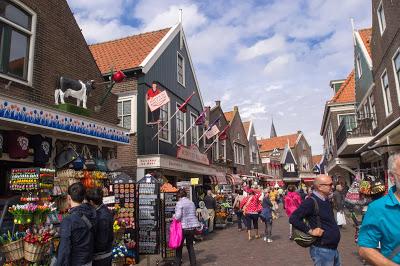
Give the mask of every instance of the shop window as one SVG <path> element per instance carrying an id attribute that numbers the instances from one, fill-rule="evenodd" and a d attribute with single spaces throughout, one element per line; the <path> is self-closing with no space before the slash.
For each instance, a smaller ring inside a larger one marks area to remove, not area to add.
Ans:
<path id="1" fill-rule="evenodd" d="M 0 73 L 6 75 L 6 79 L 31 83 L 32 65 L 33 60 L 30 60 L 33 56 L 34 30 L 36 15 L 30 10 L 22 5 L 3 0 L 0 7 L 0 36 L 1 40 L 0 45 Z"/>
<path id="2" fill-rule="evenodd" d="M 179 143 L 177 144 L 186 145 L 186 136 L 184 136 L 185 132 L 185 127 L 186 129 L 185 122 L 185 113 L 178 111 L 176 115 L 176 140 L 180 139 Z M 175 107 L 178 108 L 178 105 Z"/>
<path id="3" fill-rule="evenodd" d="M 185 86 L 185 61 L 183 56 L 179 53 L 177 53 L 177 79 L 179 83 L 183 86 Z"/>
<path id="4" fill-rule="evenodd" d="M 389 87 L 389 83 L 387 74 L 386 70 L 385 70 L 381 77 L 382 87 L 383 94 L 384 98 L 385 108 L 386 116 L 390 115 L 392 112 L 392 107 L 390 91 Z"/>
<path id="5" fill-rule="evenodd" d="M 378 18 L 380 31 L 381 35 L 382 35 L 386 28 L 386 23 L 384 11 L 382 0 L 379 5 L 377 10 L 377 14 Z"/>

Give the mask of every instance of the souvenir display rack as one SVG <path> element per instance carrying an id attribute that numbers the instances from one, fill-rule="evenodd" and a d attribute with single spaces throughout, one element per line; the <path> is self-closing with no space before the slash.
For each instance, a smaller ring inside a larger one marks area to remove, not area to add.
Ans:
<path id="1" fill-rule="evenodd" d="M 161 248 L 162 257 L 166 260 L 170 260 L 175 259 L 175 250 L 168 248 L 169 237 L 169 233 L 170 225 L 172 221 L 175 212 L 175 208 L 177 201 L 177 196 L 176 192 L 165 192 L 161 194 L 162 207 L 161 214 L 161 221 L 162 225 L 161 230 L 162 239 Z"/>
<path id="2" fill-rule="evenodd" d="M 111 189 L 110 189 L 114 194 L 114 198 L 115 220 L 114 224 L 115 234 L 115 243 L 113 251 L 114 263 L 115 265 L 124 264 L 135 264 L 139 262 L 138 238 L 137 223 L 137 210 L 136 206 L 137 202 L 136 194 L 136 185 L 129 176 L 122 173 L 112 180 Z M 124 251 L 123 257 L 120 257 L 121 253 L 121 246 Z"/>
<path id="3" fill-rule="evenodd" d="M 137 185 L 138 193 L 138 212 L 139 246 L 139 254 L 159 254 L 160 234 L 159 220 L 160 200 L 160 184 L 154 177 L 150 175 L 146 175 L 145 177 L 138 181 Z"/>

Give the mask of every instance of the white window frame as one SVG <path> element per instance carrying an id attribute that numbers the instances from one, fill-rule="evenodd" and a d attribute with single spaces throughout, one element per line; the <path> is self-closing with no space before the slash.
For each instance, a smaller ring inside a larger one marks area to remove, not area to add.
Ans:
<path id="1" fill-rule="evenodd" d="M 237 164 L 244 165 L 244 146 L 241 145 L 237 143 L 235 143 L 234 146 L 234 153 L 235 163 Z"/>
<path id="2" fill-rule="evenodd" d="M 385 30 L 387 25 L 386 24 L 385 11 L 384 13 L 383 1 L 381 0 L 379 5 L 378 6 L 377 10 L 377 14 L 379 26 L 380 32 L 382 36 Z"/>
<path id="3" fill-rule="evenodd" d="M 181 141 L 183 140 L 183 144 L 181 145 L 187 146 L 187 136 L 188 135 L 184 134 L 186 130 L 186 113 L 184 113 L 180 111 L 178 111 L 175 118 L 175 131 L 176 141 L 181 137 L 179 136 L 178 135 L 178 116 L 183 115 L 183 132 L 182 132 L 184 135 L 183 139 Z M 181 104 L 177 103 L 176 104 L 176 110 L 178 110 L 178 109 Z"/>
<path id="4" fill-rule="evenodd" d="M 218 150 L 218 158 L 221 158 L 220 155 L 221 155 L 220 153 L 222 149 L 222 158 L 225 161 L 226 159 L 226 140 L 222 140 L 221 143 L 218 139 L 218 143 L 221 145 L 221 149 Z"/>
<path id="5" fill-rule="evenodd" d="M 163 138 L 160 131 L 159 137 L 160 135 L 159 140 L 168 143 L 172 143 L 171 140 L 171 123 L 168 123 L 167 127 L 168 137 L 167 139 Z M 162 106 L 161 108 L 165 108 L 166 105 L 167 107 L 167 122 L 171 115 L 171 106 L 169 101 L 167 104 Z M 160 110 L 160 119 L 161 117 L 161 112 L 164 110 Z M 146 120 L 148 116 L 146 114 Z M 148 109 L 146 105 L 146 110 Z"/>
<path id="6" fill-rule="evenodd" d="M 328 143 L 329 147 L 333 147 L 335 144 L 334 140 L 333 131 L 332 123 L 329 123 L 328 132 Z"/>
<path id="7" fill-rule="evenodd" d="M 397 96 L 398 100 L 398 104 L 400 105 L 400 71 L 400 67 L 399 70 L 399 74 L 397 73 L 396 64 L 395 66 L 395 61 L 396 57 L 399 57 L 400 59 L 400 46 L 394 54 L 392 58 L 393 72 L 394 72 L 396 87 Z"/>
<path id="8" fill-rule="evenodd" d="M 356 125 L 357 125 L 357 118 L 355 113 L 344 113 L 340 114 L 337 114 L 338 126 L 340 126 L 340 125 L 341 120 L 340 122 L 341 117 L 351 116 L 350 115 L 354 116 Z"/>
<path id="9" fill-rule="evenodd" d="M 211 150 L 212 148 L 212 155 L 211 153 L 212 159 L 214 162 L 218 161 L 219 157 L 219 139 L 216 140 L 212 138 L 212 141 L 213 139 Z M 215 138 L 218 138 L 218 136 L 215 136 Z"/>
<path id="10" fill-rule="evenodd" d="M 372 127 L 374 130 L 377 126 L 377 120 L 376 107 L 375 98 L 373 94 L 370 94 L 368 97 L 369 107 L 370 105 L 370 111 L 373 116 Z"/>
<path id="11" fill-rule="evenodd" d="M 14 82 L 29 86 L 32 86 L 33 80 L 33 70 L 35 43 L 36 38 L 36 34 L 37 14 L 30 8 L 21 2 L 17 0 L 11 0 L 11 2 L 31 15 L 31 29 L 30 31 L 19 25 L 6 19 L 7 18 L 0 17 L 0 21 L 11 26 L 16 29 L 26 34 L 30 35 L 29 41 L 28 64 L 27 80 L 19 79 L 8 75 L 4 73 L 0 73 L 0 77 Z"/>
<path id="12" fill-rule="evenodd" d="M 184 88 L 185 86 L 185 58 L 181 53 L 177 52 L 177 79 L 178 83 L 182 85 Z M 180 82 L 179 79 L 179 66 L 178 61 L 179 63 L 179 57 L 183 58 L 182 59 L 182 70 L 183 74 L 182 76 L 183 82 Z"/>
<path id="13" fill-rule="evenodd" d="M 359 79 L 362 77 L 363 71 L 362 73 L 361 57 L 361 56 L 359 52 L 356 58 L 358 77 Z"/>
<path id="14" fill-rule="evenodd" d="M 190 126 L 194 125 L 193 126 L 190 130 L 191 137 L 190 140 L 190 144 L 192 145 L 196 143 L 199 139 L 199 129 L 200 127 L 194 124 L 198 117 L 198 115 L 192 112 L 190 112 Z M 196 133 L 196 142 L 193 142 L 193 132 L 195 129 Z"/>
<path id="15" fill-rule="evenodd" d="M 385 69 L 380 77 L 381 84 L 383 97 L 384 99 L 385 111 L 386 117 L 387 117 L 393 113 L 393 107 L 392 105 L 390 92 L 389 79 L 388 74 L 386 69 Z M 387 91 L 386 88 L 384 85 L 384 80 L 383 78 L 386 74 L 387 82 Z M 388 91 L 388 95 L 387 93 Z M 389 108 L 390 106 L 390 110 Z"/>
<path id="16" fill-rule="evenodd" d="M 137 96 L 135 95 L 130 95 L 128 96 L 122 96 L 118 97 L 118 103 L 123 102 L 130 101 L 131 103 L 131 108 L 130 112 L 131 120 L 131 128 L 129 129 L 131 134 L 137 132 L 136 114 Z M 147 112 L 146 114 L 146 119 L 147 117 Z M 123 114 L 122 117 L 123 119 Z M 123 109 L 123 106 L 122 107 Z"/>

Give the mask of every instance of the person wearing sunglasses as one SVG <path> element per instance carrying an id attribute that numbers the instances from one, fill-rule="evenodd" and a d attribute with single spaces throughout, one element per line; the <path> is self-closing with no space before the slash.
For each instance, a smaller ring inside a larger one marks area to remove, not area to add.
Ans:
<path id="1" fill-rule="evenodd" d="M 341 265 L 339 252 L 337 248 L 340 241 L 340 230 L 336 222 L 331 204 L 329 198 L 332 193 L 333 185 L 332 177 L 325 175 L 320 175 L 314 179 L 314 189 L 310 197 L 304 200 L 300 206 L 294 211 L 290 217 L 289 221 L 296 229 L 313 236 L 317 237 L 316 241 L 310 246 L 310 254 L 315 266 L 339 266 Z M 317 214 L 315 209 L 314 198 L 318 205 L 318 216 Z M 318 217 L 319 215 L 320 227 L 317 226 Z M 304 218 L 308 221 L 308 224 L 304 222 Z"/>

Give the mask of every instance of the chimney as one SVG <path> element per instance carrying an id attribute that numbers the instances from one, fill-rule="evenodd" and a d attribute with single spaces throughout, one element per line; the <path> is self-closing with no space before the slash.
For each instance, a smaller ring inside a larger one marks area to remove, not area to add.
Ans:
<path id="1" fill-rule="evenodd" d="M 221 102 L 222 101 L 219 100 L 215 101 L 216 106 L 220 106 Z"/>
<path id="2" fill-rule="evenodd" d="M 234 106 L 234 111 L 238 112 L 239 111 L 238 106 Z"/>
<path id="3" fill-rule="evenodd" d="M 205 108 L 206 112 L 206 123 L 208 126 L 210 119 L 210 113 L 211 107 L 210 106 L 206 106 Z"/>
<path id="4" fill-rule="evenodd" d="M 301 132 L 303 131 L 299 130 L 297 131 L 297 135 L 299 135 L 303 133 Z"/>

